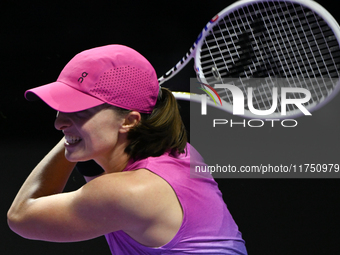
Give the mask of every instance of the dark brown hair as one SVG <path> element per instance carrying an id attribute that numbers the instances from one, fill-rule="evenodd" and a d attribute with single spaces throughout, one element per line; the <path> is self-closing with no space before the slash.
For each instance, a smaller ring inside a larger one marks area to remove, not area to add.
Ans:
<path id="1" fill-rule="evenodd" d="M 133 128 L 128 133 L 129 144 L 124 151 L 134 158 L 144 158 L 152 156 L 159 156 L 168 151 L 173 155 L 179 153 L 183 153 L 187 142 L 187 137 L 185 128 L 179 111 L 177 102 L 170 90 L 166 88 L 162 88 L 153 112 L 150 114 L 141 114 L 142 118 L 140 122 Z"/>

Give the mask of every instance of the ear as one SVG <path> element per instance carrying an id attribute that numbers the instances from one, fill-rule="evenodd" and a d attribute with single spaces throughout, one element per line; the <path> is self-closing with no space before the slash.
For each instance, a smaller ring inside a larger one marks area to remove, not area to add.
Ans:
<path id="1" fill-rule="evenodd" d="M 139 112 L 135 111 L 131 111 L 131 112 L 127 114 L 122 125 L 120 130 L 122 134 L 123 133 L 126 133 L 132 128 L 138 124 L 141 120 L 141 116 Z"/>

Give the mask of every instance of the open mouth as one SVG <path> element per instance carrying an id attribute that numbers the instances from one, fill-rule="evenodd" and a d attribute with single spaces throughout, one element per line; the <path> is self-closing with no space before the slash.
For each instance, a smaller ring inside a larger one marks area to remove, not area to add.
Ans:
<path id="1" fill-rule="evenodd" d="M 76 136 L 73 136 L 65 135 L 65 144 L 68 145 L 72 145 L 77 143 L 81 141 L 81 138 Z"/>

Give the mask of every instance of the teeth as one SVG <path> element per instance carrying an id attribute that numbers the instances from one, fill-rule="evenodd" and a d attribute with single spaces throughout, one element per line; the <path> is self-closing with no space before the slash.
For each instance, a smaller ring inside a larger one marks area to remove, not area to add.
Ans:
<path id="1" fill-rule="evenodd" d="M 65 135 L 65 137 L 67 144 L 73 144 L 79 142 L 81 140 L 80 137 Z"/>

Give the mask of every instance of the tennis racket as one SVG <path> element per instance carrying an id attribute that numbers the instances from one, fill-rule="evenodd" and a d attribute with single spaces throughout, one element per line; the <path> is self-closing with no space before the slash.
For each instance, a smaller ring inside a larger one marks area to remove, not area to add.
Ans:
<path id="1" fill-rule="evenodd" d="M 238 87 L 244 93 L 244 117 L 260 117 L 249 110 L 246 100 L 248 96 L 248 88 L 252 87 L 252 101 L 254 109 L 263 110 L 271 109 L 273 102 L 273 86 L 278 88 L 277 107 L 273 113 L 263 117 L 292 118 L 302 115 L 301 110 L 293 104 L 286 104 L 286 115 L 282 116 L 280 106 L 280 87 L 305 88 L 310 92 L 310 100 L 302 105 L 310 112 L 321 107 L 331 100 L 339 91 L 340 48 L 339 47 L 340 29 L 338 24 L 328 11 L 312 0 L 241 0 L 224 9 L 211 19 L 204 28 L 193 45 L 181 60 L 163 76 L 158 79 L 161 85 L 178 73 L 190 60 L 194 57 L 194 66 L 200 86 L 211 92 L 211 96 L 216 91 L 222 102 L 209 100 L 207 104 L 232 113 L 233 107 L 233 96 L 230 90 L 224 88 L 211 91 L 208 87 L 213 87 L 217 84 L 230 84 Z M 179 92 L 173 92 L 176 99 L 201 102 L 201 95 Z M 288 98 L 302 98 L 306 96 L 301 93 L 288 93 Z"/>

